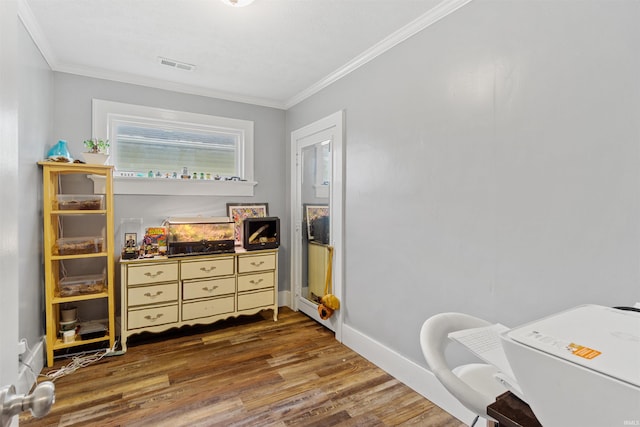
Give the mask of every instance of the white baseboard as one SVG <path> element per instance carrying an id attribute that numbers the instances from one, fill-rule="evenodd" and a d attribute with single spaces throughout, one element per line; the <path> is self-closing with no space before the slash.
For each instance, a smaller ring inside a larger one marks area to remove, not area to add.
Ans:
<path id="1" fill-rule="evenodd" d="M 342 343 L 349 347 L 400 381 L 455 417 L 469 424 L 473 421 L 475 415 L 459 403 L 440 383 L 431 371 L 421 366 L 347 325 L 342 326 Z M 483 425 L 479 423 L 475 425 Z"/>
<path id="2" fill-rule="evenodd" d="M 28 394 L 28 393 L 36 383 L 37 377 L 44 367 L 44 336 L 41 340 L 25 352 L 22 356 L 22 363 L 20 363 L 18 378 L 16 386 L 16 390 L 17 394 Z"/>

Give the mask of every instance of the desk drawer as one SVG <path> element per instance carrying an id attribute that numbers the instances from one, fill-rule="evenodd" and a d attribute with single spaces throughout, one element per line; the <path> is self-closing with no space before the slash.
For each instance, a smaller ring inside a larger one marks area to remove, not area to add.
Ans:
<path id="1" fill-rule="evenodd" d="M 250 291 L 258 289 L 267 288 L 274 288 L 275 274 L 274 272 L 266 272 L 268 273 L 263 273 L 247 275 L 243 276 L 238 276 L 238 292 L 246 291 Z"/>
<path id="2" fill-rule="evenodd" d="M 172 283 L 149 286 L 129 287 L 127 291 L 127 306 L 136 306 L 153 304 L 164 303 L 178 300 L 178 282 Z"/>
<path id="3" fill-rule="evenodd" d="M 161 325 L 165 324 L 176 323 L 178 320 L 178 307 L 176 303 L 175 305 L 138 310 L 128 310 L 128 324 L 127 329 L 131 330 Z"/>
<path id="4" fill-rule="evenodd" d="M 183 320 L 189 320 L 234 312 L 235 308 L 234 299 L 234 295 L 229 296 L 200 301 L 185 303 L 183 305 Z"/>
<path id="5" fill-rule="evenodd" d="M 245 273 L 259 271 L 271 270 L 275 270 L 276 264 L 276 255 L 274 252 L 269 254 L 260 255 L 254 256 L 249 256 L 243 255 L 238 257 L 238 273 Z"/>
<path id="6" fill-rule="evenodd" d="M 218 296 L 226 294 L 234 294 L 236 289 L 236 281 L 235 277 L 228 277 L 224 278 L 205 280 L 183 281 L 183 299 L 185 300 Z"/>
<path id="7" fill-rule="evenodd" d="M 172 263 L 147 264 L 138 266 L 129 266 L 127 269 L 127 285 L 133 285 L 166 282 L 178 280 L 178 265 L 177 261 Z"/>
<path id="8" fill-rule="evenodd" d="M 182 279 L 194 279 L 230 275 L 234 274 L 234 257 L 229 257 L 225 258 L 221 258 L 195 261 L 182 261 L 181 274 Z"/>
<path id="9" fill-rule="evenodd" d="M 247 293 L 238 295 L 238 310 L 245 310 L 249 309 L 269 306 L 273 306 L 275 301 L 275 293 L 273 289 L 263 291 Z"/>

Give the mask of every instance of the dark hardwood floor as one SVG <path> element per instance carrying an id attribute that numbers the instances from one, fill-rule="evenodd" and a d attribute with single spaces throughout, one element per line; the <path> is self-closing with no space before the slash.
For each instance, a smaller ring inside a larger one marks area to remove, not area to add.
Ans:
<path id="1" fill-rule="evenodd" d="M 45 417 L 37 419 L 24 412 L 20 418 L 20 426 L 353 426 L 465 426 L 450 415 L 334 339 L 333 333 L 300 313 L 283 308 L 277 322 L 273 322 L 271 312 L 224 321 L 208 326 L 188 328 L 157 335 L 141 335 L 130 338 L 128 352 L 121 356 L 106 357 L 96 363 L 56 380 L 56 402 L 51 412 Z M 69 359 L 58 359 L 53 370 L 69 363 Z"/>

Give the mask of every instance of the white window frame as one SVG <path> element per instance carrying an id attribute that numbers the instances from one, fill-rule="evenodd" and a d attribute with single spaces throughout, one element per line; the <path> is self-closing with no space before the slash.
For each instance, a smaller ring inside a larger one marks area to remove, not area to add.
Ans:
<path id="1" fill-rule="evenodd" d="M 111 123 L 113 119 L 123 119 L 162 120 L 231 129 L 242 134 L 242 140 L 240 154 L 242 158 L 241 175 L 242 181 L 191 180 L 136 177 L 114 173 L 114 194 L 157 195 L 208 195 L 231 196 L 254 196 L 254 187 L 258 184 L 254 180 L 254 125 L 253 121 L 164 109 L 97 99 L 92 99 L 92 138 L 112 140 L 112 134 Z M 93 176 L 95 192 L 104 192 L 104 177 Z M 116 146 L 111 146 L 111 150 L 117 150 Z"/>

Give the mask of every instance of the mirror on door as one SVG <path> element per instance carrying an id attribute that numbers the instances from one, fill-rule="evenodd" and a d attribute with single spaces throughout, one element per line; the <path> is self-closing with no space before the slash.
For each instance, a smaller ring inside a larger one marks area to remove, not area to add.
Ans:
<path id="1" fill-rule="evenodd" d="M 342 272 L 343 188 L 343 112 L 340 111 L 292 132 L 291 175 L 291 276 L 293 296 L 292 306 L 336 333 L 337 340 L 341 338 L 342 312 L 339 306 L 343 288 Z M 320 300 L 327 293 L 332 294 L 331 305 L 319 304 Z"/>
<path id="2" fill-rule="evenodd" d="M 331 139 L 320 141 L 302 148 L 300 155 L 301 166 L 300 199 L 303 211 L 303 227 L 301 235 L 302 241 L 302 288 L 301 297 L 317 305 L 325 292 L 327 273 L 329 266 L 330 222 L 331 151 Z"/>

